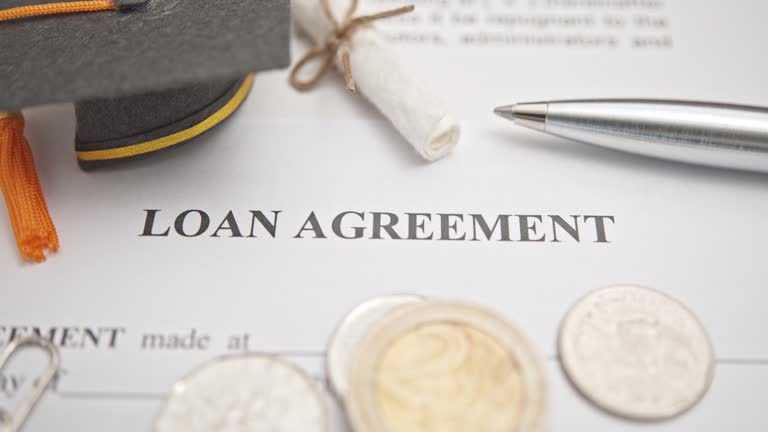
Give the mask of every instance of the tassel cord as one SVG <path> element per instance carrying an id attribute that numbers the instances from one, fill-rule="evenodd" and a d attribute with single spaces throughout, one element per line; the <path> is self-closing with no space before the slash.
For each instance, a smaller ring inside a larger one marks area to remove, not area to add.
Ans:
<path id="1" fill-rule="evenodd" d="M 108 11 L 117 9 L 116 3 L 112 0 L 81 0 L 79 1 L 67 1 L 14 7 L 5 9 L 0 9 L 0 22 L 44 16 L 65 14 L 95 12 Z"/>
<path id="2" fill-rule="evenodd" d="M 33 156 L 28 143 L 24 136 L 24 120 L 20 113 L 0 113 L 0 186 L 2 190 L 11 225 L 22 257 L 28 261 L 41 262 L 46 259 L 46 251 L 55 252 L 59 247 L 59 242 L 55 227 L 50 217 L 36 170 Z"/>

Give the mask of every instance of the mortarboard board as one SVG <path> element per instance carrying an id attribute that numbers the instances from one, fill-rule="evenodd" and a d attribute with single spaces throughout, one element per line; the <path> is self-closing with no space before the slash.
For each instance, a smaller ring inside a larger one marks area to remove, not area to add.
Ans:
<path id="1" fill-rule="evenodd" d="M 288 66 L 289 60 L 289 0 L 0 0 L 0 115 L 0 183 L 20 250 L 25 260 L 44 261 L 45 251 L 58 249 L 58 238 L 46 206 L 35 170 L 32 155 L 24 137 L 21 109 L 40 104 L 74 101 L 77 119 L 76 149 L 79 165 L 86 168 L 144 155 L 178 145 L 216 126 L 236 110 L 249 93 L 255 71 Z"/>

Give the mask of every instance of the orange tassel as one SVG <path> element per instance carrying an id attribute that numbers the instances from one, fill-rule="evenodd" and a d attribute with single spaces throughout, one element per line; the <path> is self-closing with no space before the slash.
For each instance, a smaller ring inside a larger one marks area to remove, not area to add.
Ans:
<path id="1" fill-rule="evenodd" d="M 21 6 L 4 9 L 0 9 L 0 22 L 14 20 L 51 15 L 82 13 L 116 10 L 117 6 L 113 0 L 76 0 L 72 1 L 67 1 Z"/>
<path id="2" fill-rule="evenodd" d="M 24 119 L 20 113 L 0 113 L 0 183 L 10 220 L 22 257 L 28 261 L 41 262 L 46 260 L 46 251 L 56 252 L 59 247 L 59 240 L 48 210 L 36 171 L 33 157 L 28 143 L 24 136 Z"/>

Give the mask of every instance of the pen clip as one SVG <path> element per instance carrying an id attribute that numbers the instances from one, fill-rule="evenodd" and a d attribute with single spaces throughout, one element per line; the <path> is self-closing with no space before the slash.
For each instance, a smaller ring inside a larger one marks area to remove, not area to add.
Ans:
<path id="1" fill-rule="evenodd" d="M 38 348 L 44 350 L 48 355 L 49 360 L 47 369 L 33 382 L 30 394 L 19 402 L 18 406 L 11 412 L 0 409 L 0 432 L 18 431 L 22 426 L 45 392 L 59 370 L 60 364 L 60 357 L 58 349 L 48 340 L 38 336 L 32 336 L 14 339 L 6 348 L 0 356 L 0 374 L 13 356 L 21 350 L 27 348 Z"/>

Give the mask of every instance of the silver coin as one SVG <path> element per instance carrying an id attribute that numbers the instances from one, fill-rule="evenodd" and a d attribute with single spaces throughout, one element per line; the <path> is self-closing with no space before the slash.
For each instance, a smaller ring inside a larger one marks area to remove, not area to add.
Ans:
<path id="1" fill-rule="evenodd" d="M 349 390 L 349 368 L 353 352 L 375 324 L 391 312 L 401 307 L 424 302 L 426 298 L 417 295 L 407 294 L 392 294 L 371 299 L 355 307 L 342 321 L 336 329 L 329 342 L 326 363 L 326 371 L 330 385 L 335 394 L 343 401 Z"/>
<path id="2" fill-rule="evenodd" d="M 592 292 L 577 303 L 562 322 L 559 340 L 560 359 L 565 373 L 582 394 L 600 407 L 614 414 L 637 420 L 660 420 L 673 417 L 691 408 L 704 396 L 711 384 L 714 373 L 714 355 L 710 340 L 703 326 L 692 312 L 680 302 L 665 294 L 640 286 L 614 286 Z"/>
<path id="3" fill-rule="evenodd" d="M 175 384 L 155 424 L 155 431 L 326 431 L 328 427 L 327 403 L 318 389 L 317 382 L 296 366 L 276 357 L 252 354 L 224 357 L 210 362 Z"/>

